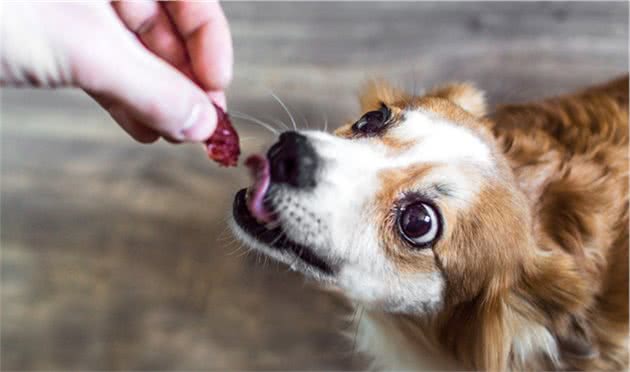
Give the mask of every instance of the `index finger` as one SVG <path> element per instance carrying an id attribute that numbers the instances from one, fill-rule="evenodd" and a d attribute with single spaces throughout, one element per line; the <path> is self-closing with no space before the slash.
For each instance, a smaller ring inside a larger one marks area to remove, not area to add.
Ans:
<path id="1" fill-rule="evenodd" d="M 218 2 L 167 2 L 165 6 L 176 28 L 184 41 L 190 58 L 193 72 L 203 89 L 213 91 L 220 91 L 226 88 L 232 78 L 233 58 L 232 42 L 228 23 Z"/>

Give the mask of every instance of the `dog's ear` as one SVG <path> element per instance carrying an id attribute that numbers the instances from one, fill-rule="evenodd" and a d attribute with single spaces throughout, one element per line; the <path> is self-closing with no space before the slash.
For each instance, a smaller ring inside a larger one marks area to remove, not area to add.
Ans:
<path id="1" fill-rule="evenodd" d="M 427 93 L 426 96 L 430 96 L 443 98 L 449 100 L 476 117 L 483 117 L 486 113 L 486 106 L 485 93 L 477 88 L 471 83 L 452 83 L 450 84 L 442 85 L 434 88 Z"/>
<path id="2" fill-rule="evenodd" d="M 379 109 L 384 104 L 387 106 L 394 106 L 401 102 L 409 101 L 412 97 L 401 89 L 395 87 L 388 82 L 382 79 L 374 79 L 365 83 L 360 90 L 359 101 L 362 112 L 365 112 Z"/>

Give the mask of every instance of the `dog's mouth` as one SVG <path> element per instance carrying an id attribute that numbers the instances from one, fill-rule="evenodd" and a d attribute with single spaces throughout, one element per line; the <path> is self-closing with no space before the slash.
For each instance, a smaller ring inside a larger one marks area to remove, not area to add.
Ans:
<path id="1" fill-rule="evenodd" d="M 284 231 L 277 215 L 274 211 L 268 196 L 271 186 L 268 161 L 265 156 L 255 155 L 247 159 L 245 163 L 249 168 L 254 181 L 250 188 L 238 190 L 233 203 L 233 216 L 236 223 L 246 234 L 270 248 L 285 252 L 290 252 L 304 263 L 324 274 L 330 275 L 334 273 L 333 267 L 314 253 L 312 249 L 307 246 L 289 239 Z"/>
<path id="2" fill-rule="evenodd" d="M 246 199 L 247 208 L 256 221 L 262 224 L 270 224 L 276 221 L 277 217 L 266 199 L 271 182 L 271 178 L 269 166 L 269 162 L 266 157 L 259 155 L 252 155 L 246 159 L 245 164 L 249 169 L 253 182 L 252 186 L 247 190 Z"/>

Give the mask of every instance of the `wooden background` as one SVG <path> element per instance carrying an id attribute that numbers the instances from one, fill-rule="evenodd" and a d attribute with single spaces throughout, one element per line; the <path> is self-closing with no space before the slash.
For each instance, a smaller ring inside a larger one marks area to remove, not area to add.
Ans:
<path id="1" fill-rule="evenodd" d="M 352 353 L 352 343 L 339 336 L 339 328 L 352 333 L 352 323 L 342 317 L 351 315 L 340 301 L 319 292 L 294 273 L 254 255 L 247 255 L 233 242 L 225 224 L 234 191 L 248 183 L 244 169 L 219 169 L 207 160 L 200 146 L 138 145 L 128 138 L 103 111 L 79 91 L 2 90 L 1 194 L 1 360 L 4 370 L 58 369 L 364 369 L 365 361 Z M 241 3 L 223 4 L 233 30 L 236 57 L 235 80 L 229 92 L 229 108 L 264 118 L 288 119 L 270 95 L 271 90 L 286 101 L 302 126 L 319 127 L 326 116 L 332 127 L 358 114 L 355 93 L 361 82 L 372 76 L 386 77 L 407 88 L 417 90 L 440 81 L 468 79 L 486 89 L 492 102 L 516 101 L 554 94 L 611 78 L 628 70 L 628 4 L 620 3 Z M 272 141 L 271 134 L 243 121 L 236 122 L 247 154 Z"/>

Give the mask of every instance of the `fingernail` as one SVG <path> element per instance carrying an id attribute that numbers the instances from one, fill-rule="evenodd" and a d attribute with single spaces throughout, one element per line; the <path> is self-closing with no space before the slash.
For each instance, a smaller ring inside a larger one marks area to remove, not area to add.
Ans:
<path id="1" fill-rule="evenodd" d="M 216 112 L 208 105 L 200 104 L 196 104 L 193 108 L 181 131 L 182 136 L 187 140 L 198 142 L 208 139 L 212 134 L 216 125 Z"/>

